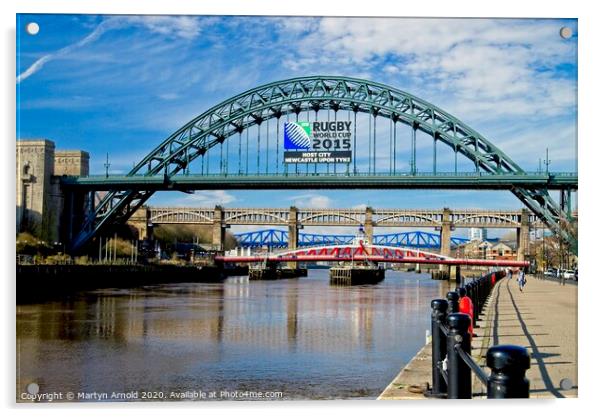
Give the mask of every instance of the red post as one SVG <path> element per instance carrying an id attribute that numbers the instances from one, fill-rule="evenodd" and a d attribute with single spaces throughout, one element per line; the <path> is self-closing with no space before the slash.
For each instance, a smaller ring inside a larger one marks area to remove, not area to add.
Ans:
<path id="1" fill-rule="evenodd" d="M 462 287 L 458 289 L 459 297 L 460 295 L 459 304 L 459 312 L 466 314 L 470 317 L 470 322 L 469 326 L 468 331 L 472 338 L 473 334 L 474 336 L 473 327 L 474 320 L 473 311 L 474 309 L 472 300 L 467 294 L 466 288 Z"/>

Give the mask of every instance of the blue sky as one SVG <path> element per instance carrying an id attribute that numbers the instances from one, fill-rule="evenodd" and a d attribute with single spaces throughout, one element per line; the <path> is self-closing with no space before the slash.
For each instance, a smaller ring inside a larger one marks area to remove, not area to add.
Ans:
<path id="1" fill-rule="evenodd" d="M 112 173 L 124 173 L 173 131 L 210 107 L 234 95 L 264 83 L 309 74 L 342 75 L 364 78 L 394 86 L 424 99 L 450 112 L 492 141 L 525 170 L 536 170 L 548 146 L 552 170 L 576 171 L 577 20 L 487 19 L 321 18 L 161 16 L 23 15 L 17 16 L 17 138 L 50 138 L 62 149 L 84 149 L 91 153 L 91 173 L 102 173 L 106 152 L 110 154 Z M 149 204 L 166 205 L 288 206 L 343 207 L 370 205 L 374 207 L 425 208 L 520 208 L 521 204 L 510 192 L 428 191 L 381 192 L 377 191 L 329 192 L 319 191 L 228 191 L 198 192 L 193 195 L 159 192 Z M 432 142 L 419 139 L 417 165 L 426 169 L 431 166 Z M 454 155 L 440 147 L 438 153 L 439 171 L 451 170 Z M 32 20 L 41 25 L 37 36 L 26 35 L 24 26 Z M 567 41 L 558 35 L 562 26 L 570 27 L 575 35 Z M 408 157 L 399 159 L 400 169 L 407 168 Z M 461 161 L 460 170 L 470 170 L 472 165 Z"/>

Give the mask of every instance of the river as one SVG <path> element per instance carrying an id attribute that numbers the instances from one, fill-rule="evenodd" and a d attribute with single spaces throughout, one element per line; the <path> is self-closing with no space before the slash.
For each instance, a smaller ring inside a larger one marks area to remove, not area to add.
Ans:
<path id="1" fill-rule="evenodd" d="M 375 399 L 425 342 L 425 332 L 429 327 L 430 301 L 447 293 L 447 282 L 434 281 L 426 274 L 387 271 L 385 280 L 377 285 L 346 287 L 329 285 L 328 270 L 309 270 L 308 277 L 275 281 L 250 281 L 245 277 L 230 277 L 222 283 L 201 284 L 195 283 L 161 285 L 130 289 L 106 289 L 82 292 L 64 300 L 17 305 L 17 401 L 26 401 L 22 395 L 30 383 L 38 384 L 40 393 L 54 392 L 80 394 L 80 401 L 110 399 L 111 393 L 130 393 L 130 399 L 152 398 L 163 400 L 178 398 L 249 399 L 249 395 L 270 395 L 284 399 Z M 109 397 L 96 397 L 91 393 L 108 393 Z"/>

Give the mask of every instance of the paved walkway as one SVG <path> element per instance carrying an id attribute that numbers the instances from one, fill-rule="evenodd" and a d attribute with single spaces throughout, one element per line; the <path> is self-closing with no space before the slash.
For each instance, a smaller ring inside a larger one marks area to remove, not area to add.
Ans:
<path id="1" fill-rule="evenodd" d="M 432 379 L 431 375 L 432 357 L 432 350 L 431 343 L 427 343 L 415 356 L 400 372 L 397 376 L 381 394 L 377 399 L 380 400 L 407 400 L 425 399 L 423 393 L 426 388 L 426 384 L 430 384 Z"/>
<path id="2" fill-rule="evenodd" d="M 536 279 L 532 277 L 527 277 L 527 283 L 523 293 L 519 290 L 516 279 L 502 279 L 495 287 L 487 305 L 477 323 L 480 327 L 474 329 L 477 336 L 473 341 L 472 357 L 481 365 L 485 366 L 485 353 L 490 346 L 498 344 L 512 344 L 526 347 L 531 355 L 531 367 L 527 373 L 530 383 L 530 398 L 561 397 L 577 397 L 577 286 L 569 284 L 562 286 L 557 282 Z M 378 399 L 425 399 L 423 395 L 419 393 L 422 386 L 431 381 L 431 348 L 429 343 L 416 355 L 383 392 Z M 486 388 L 474 377 L 473 393 L 476 398 L 486 398 Z M 573 388 L 567 390 L 560 388 L 560 382 L 564 377 L 572 380 Z M 489 368 L 484 369 L 489 374 Z"/>
<path id="3" fill-rule="evenodd" d="M 488 347 L 499 344 L 512 344 L 526 347 L 531 355 L 531 367 L 527 373 L 530 383 L 530 398 L 545 397 L 577 397 L 577 285 L 561 285 L 557 282 L 536 279 L 529 275 L 524 291 L 520 292 L 516 279 L 502 279 L 494 289 L 483 315 L 484 320 L 479 322 L 481 327 L 474 330 L 480 336 L 473 343 L 473 357 L 481 363 L 485 363 L 485 354 Z M 560 386 L 560 381 L 567 377 L 572 381 L 573 389 L 564 390 Z M 472 393 L 486 395 L 485 390 L 480 383 L 475 382 Z"/>

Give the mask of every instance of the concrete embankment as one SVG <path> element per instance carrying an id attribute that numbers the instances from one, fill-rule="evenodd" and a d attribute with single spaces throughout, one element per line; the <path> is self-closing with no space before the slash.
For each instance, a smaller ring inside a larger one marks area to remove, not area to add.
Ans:
<path id="1" fill-rule="evenodd" d="M 431 364 L 432 360 L 431 349 L 431 345 L 429 342 L 420 350 L 400 372 L 381 394 L 377 400 L 425 399 L 424 392 L 427 386 L 431 381 Z"/>
<path id="2" fill-rule="evenodd" d="M 16 271 L 17 293 L 17 302 L 20 303 L 53 298 L 68 295 L 76 291 L 104 288 L 127 288 L 148 285 L 168 283 L 195 282 L 217 282 L 223 279 L 224 275 L 220 268 L 207 266 L 202 267 L 169 265 L 17 265 Z"/>

